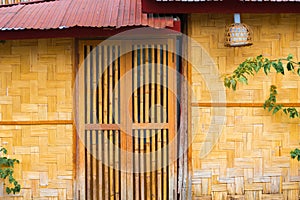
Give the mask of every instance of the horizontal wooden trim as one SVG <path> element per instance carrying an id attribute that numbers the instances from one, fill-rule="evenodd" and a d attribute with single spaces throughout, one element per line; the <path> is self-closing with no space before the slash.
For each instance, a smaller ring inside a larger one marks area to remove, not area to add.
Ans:
<path id="1" fill-rule="evenodd" d="M 265 103 L 218 103 L 205 102 L 201 103 L 191 103 L 191 106 L 194 107 L 263 107 L 263 104 Z M 282 103 L 284 107 L 300 107 L 300 103 Z M 280 104 L 279 102 L 278 104 Z"/>
<path id="2" fill-rule="evenodd" d="M 169 124 L 167 123 L 133 123 L 131 127 L 132 127 L 133 130 L 154 130 L 167 129 L 169 128 Z M 119 124 L 85 124 L 85 130 L 121 130 L 121 125 Z"/>
<path id="3" fill-rule="evenodd" d="M 121 128 L 122 127 L 118 124 L 85 124 L 85 130 L 120 130 Z"/>
<path id="4" fill-rule="evenodd" d="M 132 129 L 143 130 L 141 129 L 146 130 L 156 130 L 167 129 L 169 128 L 169 124 L 167 123 L 135 123 L 132 125 Z"/>
<path id="5" fill-rule="evenodd" d="M 0 125 L 64 125 L 73 124 L 73 120 L 43 120 L 39 121 L 0 121 Z"/>

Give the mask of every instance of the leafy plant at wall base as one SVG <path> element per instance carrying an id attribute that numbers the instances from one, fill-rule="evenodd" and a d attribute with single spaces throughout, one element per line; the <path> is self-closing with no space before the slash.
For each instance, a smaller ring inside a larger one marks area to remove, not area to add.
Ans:
<path id="1" fill-rule="evenodd" d="M 20 184 L 18 182 L 14 177 L 13 175 L 14 171 L 13 172 L 14 165 L 15 163 L 19 163 L 19 160 L 15 159 L 11 159 L 6 157 L 7 153 L 7 149 L 3 148 L 1 148 L 0 151 L 4 155 L 0 156 L 0 178 L 4 180 L 7 180 L 9 184 L 10 185 L 5 188 L 7 194 L 13 193 L 14 194 L 20 192 L 21 188 Z M 5 182 L 4 184 L 6 185 Z"/>
<path id="2" fill-rule="evenodd" d="M 300 161 L 300 149 L 296 148 L 296 149 L 290 152 L 290 154 L 293 159 L 297 158 L 298 161 Z"/>
<path id="3" fill-rule="evenodd" d="M 238 82 L 245 84 L 248 84 L 248 76 L 253 76 L 257 73 L 262 69 L 267 76 L 272 68 L 278 73 L 285 75 L 285 69 L 300 76 L 300 62 L 293 61 L 293 55 L 289 54 L 286 58 L 282 58 L 271 60 L 260 55 L 256 57 L 247 59 L 243 62 L 234 70 L 232 74 L 229 74 L 224 77 L 224 85 L 228 88 L 232 88 L 235 92 Z M 278 93 L 276 85 L 270 85 L 270 93 L 268 98 L 263 105 L 263 108 L 274 114 L 281 110 L 290 118 L 300 117 L 300 112 L 296 108 L 292 107 L 284 108 L 283 104 L 277 104 L 276 101 L 277 101 L 276 97 Z M 290 152 L 290 154 L 293 159 L 297 158 L 300 162 L 300 151 L 298 148 Z"/>

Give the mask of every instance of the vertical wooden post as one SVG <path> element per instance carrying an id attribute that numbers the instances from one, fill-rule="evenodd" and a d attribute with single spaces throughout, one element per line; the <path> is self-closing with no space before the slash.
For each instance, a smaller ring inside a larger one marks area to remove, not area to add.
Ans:
<path id="1" fill-rule="evenodd" d="M 84 199 L 86 198 L 85 181 L 86 177 L 85 176 L 85 156 L 84 135 L 84 131 L 85 118 L 84 120 L 85 115 L 83 114 L 79 114 L 78 117 L 78 122 L 77 126 L 78 132 L 77 131 L 78 137 L 78 142 L 77 140 L 78 146 L 78 165 L 77 169 L 78 173 L 78 179 L 77 177 L 78 183 L 78 192 L 77 194 L 79 199 Z M 78 96 L 78 99 L 79 113 L 85 113 L 84 101 L 84 70 L 85 69 L 81 68 L 78 71 L 78 88 L 76 92 Z M 83 43 L 79 43 L 80 63 L 83 63 L 84 59 L 84 47 Z"/>
<path id="2" fill-rule="evenodd" d="M 181 75 L 184 79 L 180 84 L 180 104 L 181 108 L 180 123 L 180 128 L 179 133 L 180 137 L 179 154 L 180 155 L 179 159 L 178 189 L 178 193 L 181 200 L 192 198 L 191 195 L 191 174 L 190 176 L 191 170 L 191 157 L 190 153 L 191 147 L 188 146 L 189 144 L 190 137 L 188 128 L 191 127 L 189 123 L 190 113 L 191 113 L 189 103 L 189 89 L 188 84 L 190 84 L 188 78 L 190 77 L 189 72 L 190 70 L 188 66 L 188 62 L 186 60 L 182 60 L 182 64 Z M 186 55 L 189 48 L 188 40 L 184 38 L 181 38 L 185 40 L 181 43 L 185 46 L 182 46 L 182 54 Z M 188 56 L 182 56 L 186 58 Z"/>
<path id="3" fill-rule="evenodd" d="M 170 184 L 169 191 L 169 199 L 177 199 L 177 169 L 176 165 L 177 161 L 177 145 L 176 122 L 176 95 L 177 91 L 176 84 L 176 74 L 175 72 L 176 70 L 174 53 L 171 51 L 175 51 L 175 43 L 176 41 L 173 37 L 172 39 L 168 39 L 168 44 L 170 51 L 169 53 L 168 51 L 168 64 L 169 68 L 168 73 L 168 79 L 169 83 L 168 98 L 169 102 L 173 102 L 172 103 L 168 103 L 168 112 L 169 118 L 168 116 L 169 130 L 169 146 L 168 144 L 169 152 L 169 179 L 170 181 L 169 186 Z"/>

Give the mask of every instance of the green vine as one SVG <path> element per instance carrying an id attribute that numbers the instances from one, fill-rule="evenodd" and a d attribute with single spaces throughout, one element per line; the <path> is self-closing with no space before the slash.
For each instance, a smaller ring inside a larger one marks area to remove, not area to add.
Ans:
<path id="1" fill-rule="evenodd" d="M 293 55 L 289 54 L 286 58 L 281 58 L 272 60 L 264 57 L 260 55 L 254 58 L 248 58 L 243 62 L 234 70 L 232 74 L 226 75 L 224 78 L 224 83 L 225 87 L 233 89 L 235 92 L 238 82 L 245 84 L 248 84 L 248 77 L 253 76 L 261 70 L 263 69 L 264 73 L 267 75 L 270 73 L 272 68 L 278 73 L 285 75 L 286 70 L 296 74 L 300 77 L 300 62 L 293 61 Z M 300 117 L 300 112 L 294 107 L 289 107 L 285 108 L 282 104 L 277 104 L 277 100 L 276 97 L 278 93 L 276 85 L 270 85 L 270 93 L 268 99 L 263 103 L 263 108 L 274 114 L 281 110 L 290 118 L 295 118 Z M 289 153 L 293 159 L 296 158 L 300 161 L 300 152 L 299 148 L 294 150 Z"/>
<path id="2" fill-rule="evenodd" d="M 300 62 L 293 62 L 293 57 L 290 53 L 287 58 L 283 58 L 272 60 L 266 58 L 261 55 L 254 58 L 249 58 L 240 64 L 236 70 L 231 74 L 224 76 L 224 85 L 229 88 L 232 88 L 235 92 L 238 81 L 244 84 L 248 84 L 248 76 L 253 76 L 257 73 L 263 68 L 265 74 L 268 75 L 273 67 L 277 73 L 285 74 L 284 65 L 288 72 L 289 71 L 295 73 L 295 66 L 297 69 L 297 73 L 300 77 Z M 269 112 L 273 110 L 273 114 L 274 114 L 281 110 L 287 115 L 291 118 L 300 117 L 300 114 L 295 107 L 284 108 L 282 104 L 276 104 L 277 87 L 274 85 L 270 85 L 270 92 L 269 97 L 263 105 L 264 109 L 268 109 Z"/>
<path id="3" fill-rule="evenodd" d="M 19 160 L 15 159 L 11 159 L 6 157 L 7 153 L 7 149 L 1 147 L 0 152 L 2 152 L 3 156 L 0 157 L 0 178 L 4 180 L 7 180 L 9 184 L 5 187 L 7 195 L 8 194 L 12 193 L 14 194 L 20 192 L 21 188 L 20 184 L 18 182 L 14 177 L 13 175 L 14 171 L 13 172 L 14 165 L 15 163 L 19 163 Z M 5 182 L 4 184 L 6 185 Z"/>
<path id="4" fill-rule="evenodd" d="M 271 85 L 270 90 L 270 95 L 268 99 L 267 99 L 263 105 L 264 110 L 265 108 L 266 110 L 267 108 L 270 113 L 273 109 L 273 114 L 274 114 L 280 110 L 281 110 L 283 106 L 282 104 L 278 104 L 276 103 L 277 87 L 275 85 Z"/>

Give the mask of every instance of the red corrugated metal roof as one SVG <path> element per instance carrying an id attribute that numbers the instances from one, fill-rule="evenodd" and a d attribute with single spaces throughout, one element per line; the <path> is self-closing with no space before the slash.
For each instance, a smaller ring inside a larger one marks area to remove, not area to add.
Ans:
<path id="1" fill-rule="evenodd" d="M 36 29 L 61 29 L 73 27 L 103 27 L 101 28 L 109 27 L 116 28 L 130 26 L 149 26 L 158 28 L 169 27 L 173 27 L 173 18 L 169 16 L 161 17 L 148 17 L 146 13 L 142 13 L 141 0 L 57 0 L 47 2 L 22 4 L 9 7 L 5 6 L 0 8 L 0 30 L 13 30 Z"/>
<path id="2" fill-rule="evenodd" d="M 162 2 L 177 2 L 175 1 L 184 2 L 188 2 L 186 3 L 191 2 L 213 2 L 224 1 L 222 0 L 157 0 L 155 1 Z M 245 2 L 300 2 L 300 0 L 240 0 L 238 1 Z"/>

